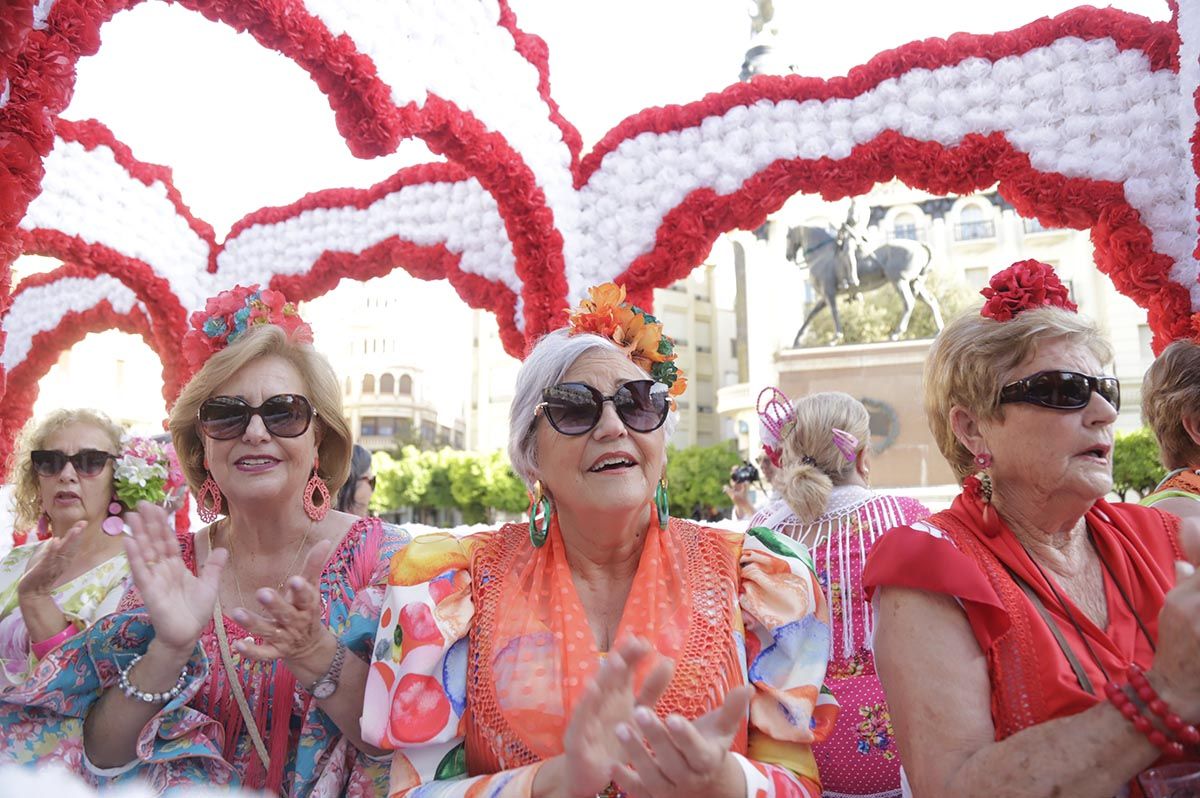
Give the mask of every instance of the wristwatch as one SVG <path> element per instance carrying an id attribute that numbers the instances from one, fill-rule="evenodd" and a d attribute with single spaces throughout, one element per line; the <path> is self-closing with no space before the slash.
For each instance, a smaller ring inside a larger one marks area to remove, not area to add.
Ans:
<path id="1" fill-rule="evenodd" d="M 347 649 L 346 645 L 339 639 L 334 656 L 328 671 L 315 682 L 309 691 L 315 698 L 323 700 L 332 696 L 338 687 L 338 682 Z"/>

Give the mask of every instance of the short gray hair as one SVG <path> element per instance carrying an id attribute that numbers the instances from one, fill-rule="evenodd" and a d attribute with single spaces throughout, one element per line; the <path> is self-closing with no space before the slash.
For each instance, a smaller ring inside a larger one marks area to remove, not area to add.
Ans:
<path id="1" fill-rule="evenodd" d="M 589 333 L 572 334 L 566 327 L 544 335 L 531 350 L 521 366 L 516 379 L 515 393 L 510 410 L 510 437 L 508 452 L 513 469 L 531 489 L 536 477 L 534 473 L 537 465 L 535 437 L 536 407 L 541 401 L 544 390 L 562 381 L 565 374 L 584 353 L 598 349 L 603 349 L 625 355 L 624 351 L 609 338 Z M 678 412 L 670 411 L 664 424 L 665 441 L 670 441 L 678 422 Z"/>

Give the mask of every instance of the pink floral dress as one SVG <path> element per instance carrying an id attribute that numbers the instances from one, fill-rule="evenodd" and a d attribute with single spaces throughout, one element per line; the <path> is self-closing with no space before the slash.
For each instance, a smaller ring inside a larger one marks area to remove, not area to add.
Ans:
<path id="1" fill-rule="evenodd" d="M 824 514 L 810 523 L 802 523 L 782 500 L 769 505 L 751 520 L 750 527 L 763 526 L 807 544 L 814 558 L 818 580 L 827 593 L 833 633 L 831 658 L 825 684 L 835 697 L 841 709 L 831 735 L 813 749 L 826 798 L 858 797 L 897 798 L 901 795 L 900 761 L 884 692 L 877 676 L 871 648 L 874 615 L 862 592 L 862 567 L 873 542 L 891 527 L 908 525 L 929 516 L 929 511 L 917 501 L 902 497 L 877 494 L 862 486 L 835 486 Z"/>

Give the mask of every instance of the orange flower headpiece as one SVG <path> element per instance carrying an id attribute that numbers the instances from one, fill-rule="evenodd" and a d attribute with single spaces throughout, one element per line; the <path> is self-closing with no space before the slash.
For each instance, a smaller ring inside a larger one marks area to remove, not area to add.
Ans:
<path id="1" fill-rule="evenodd" d="M 183 355 L 193 370 L 199 369 L 211 355 L 233 343 L 252 326 L 271 324 L 282 327 L 291 339 L 304 343 L 311 343 L 313 339 L 311 327 L 301 319 L 294 304 L 286 300 L 282 293 L 269 289 L 260 289 L 258 285 L 244 286 L 238 285 L 207 300 L 204 310 L 194 312 L 189 319 L 192 327 L 183 338 Z"/>
<path id="2" fill-rule="evenodd" d="M 577 309 L 570 311 L 569 324 L 571 334 L 590 333 L 611 339 L 627 354 L 634 363 L 649 373 L 654 380 L 667 386 L 674 406 L 674 398 L 684 393 L 687 384 L 685 374 L 675 365 L 674 340 L 663 333 L 661 323 L 653 316 L 626 301 L 626 289 L 611 282 L 589 289 L 589 298 L 582 301 Z"/>

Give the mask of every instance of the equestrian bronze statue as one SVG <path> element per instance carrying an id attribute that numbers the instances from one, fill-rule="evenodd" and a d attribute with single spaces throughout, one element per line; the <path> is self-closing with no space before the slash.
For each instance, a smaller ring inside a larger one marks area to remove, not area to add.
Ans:
<path id="1" fill-rule="evenodd" d="M 921 243 L 900 238 L 866 252 L 856 237 L 842 234 L 827 227 L 799 227 L 788 229 L 786 258 L 800 266 L 808 265 L 812 283 L 821 297 L 808 313 L 795 337 L 793 347 L 798 349 L 803 334 L 816 314 L 827 306 L 832 314 L 835 330 L 835 342 L 841 342 L 843 334 L 837 307 L 837 297 L 870 292 L 890 284 L 900 296 L 904 310 L 890 336 L 890 340 L 898 340 L 907 331 L 917 298 L 929 305 L 938 331 L 944 326 L 937 300 L 925 284 L 932 258 L 930 249 Z M 858 286 L 852 284 L 853 276 L 857 277 Z"/>

